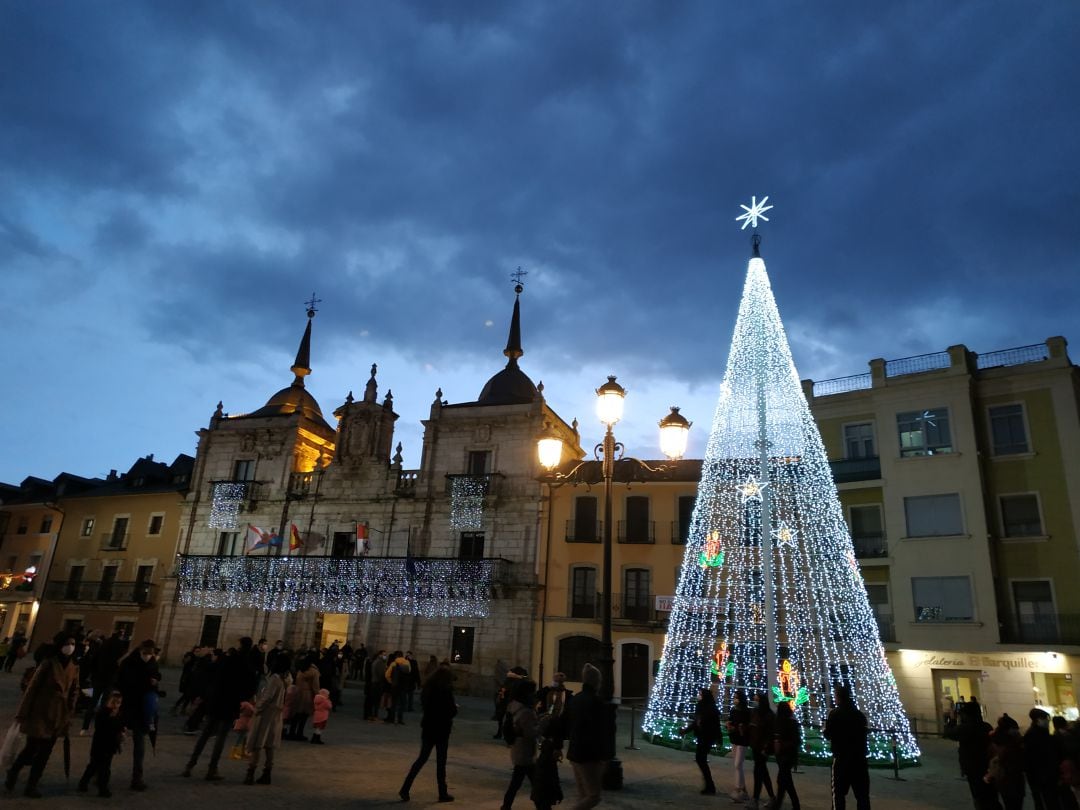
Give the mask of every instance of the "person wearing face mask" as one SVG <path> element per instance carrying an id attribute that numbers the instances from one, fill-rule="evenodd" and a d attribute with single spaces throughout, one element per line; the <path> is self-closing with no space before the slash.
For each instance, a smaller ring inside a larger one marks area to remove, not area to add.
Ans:
<path id="1" fill-rule="evenodd" d="M 75 649 L 75 639 L 66 633 L 59 633 L 44 652 L 42 658 L 16 710 L 15 719 L 19 722 L 21 732 L 27 735 L 27 742 L 6 774 L 5 787 L 8 792 L 13 791 L 20 771 L 25 766 L 30 765 L 29 777 L 24 792 L 27 797 L 40 798 L 42 794 L 38 789 L 38 784 L 58 737 L 66 735 L 77 698 L 79 681 L 78 668 L 72 659 Z"/>
<path id="2" fill-rule="evenodd" d="M 156 696 L 161 676 L 155 654 L 156 645 L 152 638 L 144 641 L 121 661 L 117 674 L 116 685 L 122 696 L 122 714 L 125 727 L 131 732 L 133 760 L 131 783 L 131 790 L 142 791 L 147 788 L 143 778 L 143 768 L 147 734 L 156 720 L 148 708 L 154 704 L 148 697 Z"/>

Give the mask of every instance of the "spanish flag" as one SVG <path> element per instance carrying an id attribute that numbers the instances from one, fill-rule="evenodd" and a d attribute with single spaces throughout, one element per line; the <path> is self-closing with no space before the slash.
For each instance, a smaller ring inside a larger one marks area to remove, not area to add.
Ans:
<path id="1" fill-rule="evenodd" d="M 290 524 L 289 545 L 289 552 L 293 552 L 303 547 L 303 543 L 301 540 L 299 531 L 295 524 Z"/>

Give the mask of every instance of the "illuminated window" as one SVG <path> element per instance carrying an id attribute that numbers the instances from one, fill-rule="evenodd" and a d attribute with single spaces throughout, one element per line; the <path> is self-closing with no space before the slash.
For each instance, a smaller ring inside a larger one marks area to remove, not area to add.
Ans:
<path id="1" fill-rule="evenodd" d="M 451 648 L 451 662 L 457 664 L 471 664 L 473 660 L 474 628 L 470 627 L 455 626 L 452 633 Z"/>
<path id="2" fill-rule="evenodd" d="M 953 453 L 951 438 L 948 408 L 938 407 L 920 411 L 897 413 L 897 419 L 900 453 L 902 457 L 926 456 Z"/>
<path id="3" fill-rule="evenodd" d="M 937 622 L 970 621 L 974 619 L 970 579 L 965 576 L 947 576 L 945 577 L 915 577 L 911 579 L 914 602 L 915 621 L 929 623 Z"/>

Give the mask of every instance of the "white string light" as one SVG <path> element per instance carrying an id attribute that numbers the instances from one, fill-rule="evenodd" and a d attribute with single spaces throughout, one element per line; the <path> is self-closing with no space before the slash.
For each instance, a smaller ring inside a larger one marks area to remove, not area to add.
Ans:
<path id="1" fill-rule="evenodd" d="M 456 530 L 478 530 L 482 528 L 484 501 L 488 488 L 488 476 L 455 475 L 450 478 L 450 527 Z"/>
<path id="2" fill-rule="evenodd" d="M 211 485 L 211 505 L 208 523 L 209 528 L 232 530 L 237 528 L 240 508 L 247 496 L 248 482 L 216 482 Z"/>
<path id="3" fill-rule="evenodd" d="M 209 609 L 242 608 L 277 611 L 317 610 L 322 612 L 435 617 L 487 617 L 499 560 L 411 559 L 413 572 L 408 571 L 407 558 L 235 557 L 179 555 L 177 568 L 178 598 L 181 604 Z"/>
<path id="4" fill-rule="evenodd" d="M 891 761 L 894 734 L 901 759 L 913 762 L 920 753 L 905 716 L 857 563 L 824 448 L 801 388 L 762 258 L 751 258 L 722 388 L 706 452 L 680 578 L 660 667 L 642 727 L 657 742 L 676 741 L 693 715 L 699 689 L 709 685 L 711 671 L 719 676 L 718 703 L 727 710 L 736 692 L 769 693 L 766 627 L 774 627 L 778 670 L 771 680 L 782 683 L 781 697 L 794 703 L 796 716 L 804 726 L 804 752 L 813 757 L 828 758 L 828 746 L 816 730 L 825 724 L 835 684 L 849 684 L 857 707 L 869 718 L 871 761 Z M 762 535 L 773 539 L 769 542 L 773 599 L 766 605 Z M 720 559 L 721 565 L 703 565 L 703 561 Z"/>

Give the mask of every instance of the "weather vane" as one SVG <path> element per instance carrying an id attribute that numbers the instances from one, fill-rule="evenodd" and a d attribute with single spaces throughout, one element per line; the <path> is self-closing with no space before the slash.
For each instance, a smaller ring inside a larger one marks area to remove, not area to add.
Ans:
<path id="1" fill-rule="evenodd" d="M 743 221 L 742 228 L 743 231 L 748 225 L 756 229 L 757 228 L 759 219 L 768 222 L 769 218 L 763 214 L 775 206 L 765 204 L 769 198 L 767 195 L 759 202 L 756 200 L 756 196 L 752 196 L 751 206 L 739 205 L 746 212 L 735 218 L 738 221 Z"/>
<path id="2" fill-rule="evenodd" d="M 524 271 L 519 265 L 515 272 L 511 273 L 510 277 L 515 283 L 515 292 L 520 294 L 523 290 L 523 286 L 522 282 L 524 277 L 528 275 L 528 271 Z"/>
<path id="3" fill-rule="evenodd" d="M 321 303 L 321 299 L 317 299 L 314 292 L 313 292 L 310 300 L 304 302 L 307 309 L 307 316 L 312 319 L 317 311 L 316 304 Z"/>

